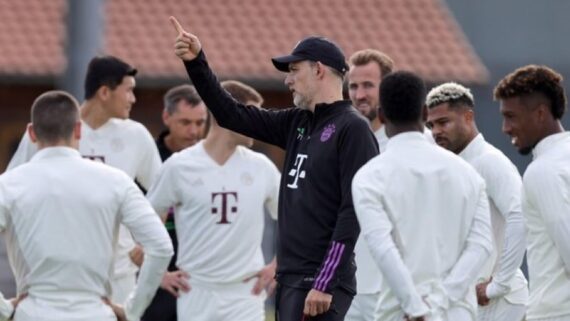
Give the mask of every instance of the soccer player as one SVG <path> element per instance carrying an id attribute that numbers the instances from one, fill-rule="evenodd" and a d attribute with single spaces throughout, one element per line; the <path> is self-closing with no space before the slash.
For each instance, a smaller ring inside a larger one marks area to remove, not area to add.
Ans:
<path id="1" fill-rule="evenodd" d="M 353 105 L 370 122 L 370 126 L 378 141 L 382 153 L 388 140 L 383 125 L 378 116 L 379 98 L 379 90 L 381 79 L 392 72 L 394 64 L 391 58 L 379 51 L 372 49 L 365 49 L 354 53 L 349 59 L 349 69 L 347 76 L 349 95 Z M 359 236 L 355 248 L 357 292 L 346 316 L 346 321 L 373 321 L 375 308 L 380 296 L 381 280 L 382 276 L 363 239 Z"/>
<path id="2" fill-rule="evenodd" d="M 72 96 L 62 91 L 52 91 L 43 94 L 36 99 L 32 107 L 32 122 L 28 129 L 30 139 L 37 144 L 38 150 L 29 162 L 0 176 L 0 232 L 6 233 L 9 255 L 21 300 L 14 312 L 7 301 L 0 301 L 0 320 L 12 319 L 11 314 L 19 321 L 67 320 L 72 321 L 119 320 L 138 320 L 157 289 L 173 252 L 171 243 L 166 232 L 157 215 L 134 182 L 122 171 L 82 158 L 77 149 L 82 132 L 78 104 Z M 124 308 L 108 301 L 110 280 L 112 276 L 113 254 L 118 235 L 119 224 L 123 224 L 146 249 L 146 258 L 140 272 L 138 285 L 127 301 Z"/>
<path id="3" fill-rule="evenodd" d="M 275 165 L 265 156 L 247 149 L 254 143 L 252 139 L 220 127 L 212 117 L 211 127 L 206 139 L 174 155 L 165 162 L 156 183 L 149 189 L 148 198 L 158 213 L 163 213 L 173 206 L 179 243 L 177 267 L 191 277 L 190 282 L 191 290 L 182 291 L 176 286 L 165 288 L 178 297 L 177 305 L 179 320 L 216 321 L 242 320 L 261 321 L 265 318 L 264 308 L 265 294 L 261 291 L 272 282 L 275 275 L 275 261 L 264 267 L 261 245 L 263 232 L 265 208 L 276 219 L 278 197 L 279 173 Z M 237 100 L 251 106 L 260 106 L 263 98 L 252 88 L 237 81 L 227 81 L 221 85 Z"/>
<path id="4" fill-rule="evenodd" d="M 183 60 L 188 73 L 203 100 L 221 126 L 248 136 L 280 147 L 286 150 L 284 170 L 280 186 L 279 215 L 278 224 L 279 233 L 277 281 L 279 285 L 276 297 L 277 316 L 280 321 L 299 320 L 307 316 L 313 317 L 318 315 L 318 320 L 343 320 L 355 293 L 355 287 L 353 251 L 359 232 L 350 190 L 353 175 L 364 164 L 378 153 L 377 143 L 366 121 L 351 105 L 349 101 L 342 101 L 343 77 L 348 68 L 344 55 L 338 46 L 326 38 L 309 36 L 298 43 L 291 55 L 273 58 L 273 64 L 277 69 L 288 73 L 285 82 L 293 94 L 294 108 L 277 111 L 264 110 L 240 103 L 231 97 L 220 85 L 209 67 L 204 53 L 197 37 L 183 30 L 173 16 L 171 20 L 178 33 L 175 45 L 175 53 Z"/>
<path id="5" fill-rule="evenodd" d="M 525 315 L 528 298 L 527 282 L 519 268 L 522 262 L 526 246 L 525 225 L 520 202 L 520 193 L 522 189 L 522 181 L 514 164 L 500 151 L 487 142 L 477 128 L 474 111 L 475 103 L 470 90 L 456 83 L 446 83 L 432 89 L 427 96 L 428 118 L 427 125 L 431 130 L 437 144 L 458 155 L 473 166 L 486 182 L 486 191 L 489 197 L 494 248 L 489 260 L 479 276 L 481 283 L 477 286 L 478 302 L 478 321 L 500 321 L 504 320 L 521 321 Z"/>
<path id="6" fill-rule="evenodd" d="M 374 49 L 366 49 L 355 52 L 350 58 L 349 61 L 350 68 L 347 74 L 349 96 L 355 108 L 361 112 L 369 121 L 372 129 L 378 141 L 380 152 L 384 152 L 389 138 L 386 134 L 385 128 L 378 114 L 379 110 L 379 88 L 382 78 L 390 74 L 394 68 L 394 63 L 392 59 L 384 53 Z M 433 142 L 430 130 L 425 127 L 424 132 L 429 141 Z"/>
<path id="7" fill-rule="evenodd" d="M 158 172 L 161 162 L 153 137 L 143 125 L 128 118 L 132 105 L 135 101 L 134 93 L 136 69 L 116 57 L 110 56 L 94 57 L 89 64 L 85 80 L 85 100 L 80 110 L 82 137 L 79 147 L 79 151 L 83 157 L 102 162 L 123 171 L 143 187 L 147 190 Z M 122 226 L 119 233 L 119 242 L 117 248 L 114 273 L 112 280 L 112 299 L 116 302 L 124 302 L 135 285 L 138 268 L 128 254 L 135 249 L 135 244 L 131 236 L 126 229 Z M 39 148 L 30 139 L 29 135 L 25 133 L 15 154 L 9 163 L 8 170 L 29 161 Z"/>
<path id="8" fill-rule="evenodd" d="M 396 72 L 383 79 L 380 89 L 380 103 L 389 141 L 386 151 L 363 166 L 355 176 L 352 187 L 354 202 L 363 237 L 383 275 L 381 294 L 376 313 L 376 320 L 389 321 L 414 320 L 476 320 L 475 283 L 477 274 L 488 258 L 492 248 L 488 201 L 483 180 L 469 164 L 457 156 L 428 142 L 423 133 L 426 112 L 424 103 L 426 91 L 423 81 L 417 76 L 408 72 Z"/>
<path id="9" fill-rule="evenodd" d="M 530 294 L 526 320 L 570 321 L 570 151 L 570 134 L 563 129 L 560 120 L 566 110 L 566 98 L 561 75 L 546 66 L 528 65 L 514 71 L 499 82 L 494 91 L 495 99 L 500 100 L 503 119 L 502 131 L 512 138 L 512 143 L 522 155 L 526 155 L 532 152 L 533 160 L 523 175 L 523 185 L 522 208 L 527 224 L 527 256 L 529 271 Z"/>
<path id="10" fill-rule="evenodd" d="M 208 113 L 206 108 L 193 86 L 187 85 L 179 85 L 168 90 L 164 97 L 164 106 L 162 118 L 167 129 L 160 134 L 156 142 L 162 161 L 168 159 L 171 155 L 195 144 L 204 137 Z M 142 320 L 155 321 L 176 321 L 176 297 L 160 287 L 144 315 Z M 167 216 L 165 224 L 174 246 L 175 252 L 167 271 L 177 271 L 176 264 L 176 251 L 178 244 L 175 228 L 174 213 L 170 210 Z M 183 270 L 176 273 L 169 274 L 163 280 L 163 286 L 168 288 L 175 286 L 186 287 Z"/>

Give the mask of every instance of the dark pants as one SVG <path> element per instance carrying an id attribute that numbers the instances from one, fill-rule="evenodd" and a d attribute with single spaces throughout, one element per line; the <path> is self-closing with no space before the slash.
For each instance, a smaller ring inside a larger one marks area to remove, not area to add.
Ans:
<path id="1" fill-rule="evenodd" d="M 176 301 L 178 299 L 168 292 L 164 290 L 159 288 L 154 298 L 141 319 L 143 321 L 177 321 Z"/>
<path id="2" fill-rule="evenodd" d="M 306 297 L 309 291 L 308 289 L 302 289 L 290 287 L 285 285 L 279 284 L 277 289 L 276 298 L 276 321 L 342 321 L 344 318 L 351 304 L 353 297 L 353 295 L 338 287 L 334 292 L 330 309 L 326 313 L 318 315 L 314 317 L 304 316 L 303 311 Z"/>

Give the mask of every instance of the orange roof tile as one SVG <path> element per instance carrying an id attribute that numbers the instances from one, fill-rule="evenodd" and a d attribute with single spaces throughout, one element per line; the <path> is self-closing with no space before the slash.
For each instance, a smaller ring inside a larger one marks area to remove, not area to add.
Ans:
<path id="1" fill-rule="evenodd" d="M 400 69 L 414 70 L 431 82 L 454 80 L 470 83 L 486 82 L 488 72 L 469 44 L 459 27 L 441 0 L 196 0 L 189 1 L 171 0 L 151 0 L 145 1 L 113 0 L 106 2 L 106 51 L 128 61 L 138 68 L 142 77 L 152 79 L 185 77 L 184 69 L 173 53 L 173 41 L 176 35 L 167 19 L 169 15 L 175 15 L 187 29 L 199 36 L 213 68 L 224 78 L 267 80 L 282 80 L 284 75 L 275 70 L 269 59 L 273 56 L 289 53 L 296 42 L 307 35 L 321 35 L 329 37 L 340 45 L 348 56 L 358 49 L 377 48 L 389 54 Z M 65 65 L 64 50 L 64 17 L 66 6 L 64 0 L 24 0 L 14 1 L 0 0 L 0 20 L 4 24 L 0 39 L 3 53 L 0 57 L 0 74 L 24 74 L 29 76 L 61 73 Z M 38 43 L 41 47 L 41 55 L 37 54 Z"/>
<path id="2" fill-rule="evenodd" d="M 66 12 L 65 0 L 28 0 L 18 1 L 0 0 L 0 74 L 7 75 L 23 75 L 48 76 L 60 73 L 63 69 L 65 64 L 63 38 L 65 32 L 63 20 Z"/>

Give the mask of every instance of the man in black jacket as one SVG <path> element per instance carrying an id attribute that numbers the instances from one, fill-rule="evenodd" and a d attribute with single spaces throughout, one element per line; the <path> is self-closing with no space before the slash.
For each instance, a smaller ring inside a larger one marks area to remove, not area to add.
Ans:
<path id="1" fill-rule="evenodd" d="M 298 321 L 312 316 L 317 320 L 343 320 L 355 292 L 355 268 L 353 250 L 359 231 L 351 196 L 351 181 L 357 170 L 370 159 L 378 154 L 378 146 L 366 120 L 351 105 L 350 101 L 342 100 L 343 77 L 348 68 L 344 55 L 339 47 L 326 38 L 310 37 L 299 42 L 291 55 L 275 58 L 271 60 L 277 69 L 288 73 L 285 83 L 293 93 L 294 104 L 298 107 L 279 111 L 270 111 L 240 104 L 223 90 L 208 64 L 198 38 L 183 29 L 173 16 L 171 20 L 178 33 L 174 51 L 184 62 L 186 69 L 198 92 L 220 125 L 253 138 L 278 146 L 286 150 L 286 154 L 280 189 L 278 222 L 280 239 L 277 255 L 277 279 L 279 286 L 276 301 L 278 321 Z"/>
<path id="2" fill-rule="evenodd" d="M 206 107 L 193 86 L 185 84 L 174 87 L 168 90 L 164 96 L 164 107 L 162 118 L 167 129 L 160 134 L 156 141 L 160 156 L 163 162 L 173 154 L 195 144 L 205 136 L 208 114 Z M 178 246 L 178 241 L 175 229 L 174 214 L 172 208 L 168 214 L 165 225 L 173 244 L 175 253 L 167 270 L 175 273 L 167 273 L 163 278 L 161 285 L 142 318 L 143 321 L 177 321 L 176 301 L 178 294 L 178 289 L 185 289 L 189 287 L 185 273 L 177 269 L 176 265 Z"/>

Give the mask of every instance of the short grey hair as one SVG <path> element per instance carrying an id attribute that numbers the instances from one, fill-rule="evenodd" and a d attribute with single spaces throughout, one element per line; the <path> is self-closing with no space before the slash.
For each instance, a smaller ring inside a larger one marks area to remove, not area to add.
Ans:
<path id="1" fill-rule="evenodd" d="M 474 99 L 471 90 L 457 83 L 452 82 L 448 82 L 440 85 L 431 89 L 427 95 L 426 102 L 427 107 L 431 108 L 448 102 L 450 106 L 466 105 L 470 107 L 474 107 Z"/>

